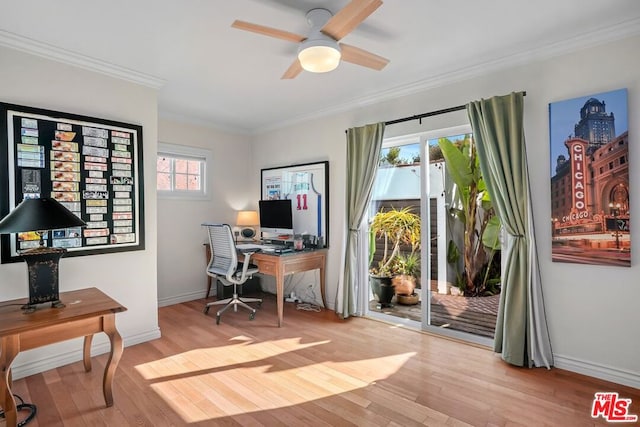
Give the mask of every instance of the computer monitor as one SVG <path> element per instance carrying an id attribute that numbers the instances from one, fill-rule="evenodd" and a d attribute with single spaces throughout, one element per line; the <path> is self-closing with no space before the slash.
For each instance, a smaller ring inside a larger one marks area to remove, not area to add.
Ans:
<path id="1" fill-rule="evenodd" d="M 261 232 L 273 234 L 293 234 L 293 222 L 292 203 L 290 199 L 281 199 L 277 200 L 259 200 L 259 212 Z"/>

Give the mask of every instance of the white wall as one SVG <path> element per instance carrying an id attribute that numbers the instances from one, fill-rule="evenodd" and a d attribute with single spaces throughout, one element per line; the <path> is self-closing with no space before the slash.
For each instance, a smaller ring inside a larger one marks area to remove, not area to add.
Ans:
<path id="1" fill-rule="evenodd" d="M 327 299 L 330 307 L 334 307 L 344 235 L 345 161 L 345 129 L 373 122 L 389 120 L 467 103 L 472 100 L 525 90 L 525 123 L 535 222 L 538 226 L 537 237 L 549 329 L 557 366 L 640 387 L 640 342 L 638 331 L 640 312 L 637 307 L 640 296 L 640 284 L 636 279 L 640 272 L 638 250 L 633 251 L 631 268 L 604 267 L 551 262 L 551 241 L 549 233 L 550 203 L 548 108 L 550 102 L 621 88 L 628 88 L 631 145 L 637 144 L 635 135 L 640 135 L 640 121 L 635 119 L 640 115 L 640 58 L 637 54 L 640 38 L 634 37 L 618 42 L 531 64 L 513 68 L 415 94 L 277 130 L 263 133 L 254 138 L 253 192 L 258 192 L 260 168 L 328 159 L 330 163 L 330 249 L 328 258 Z M 423 120 L 422 126 L 416 121 L 387 127 L 386 137 L 466 124 L 466 112 L 458 112 Z M 640 169 L 633 166 L 640 163 L 640 150 L 630 149 L 630 180 L 632 186 L 640 182 Z M 632 198 L 631 212 L 640 212 L 640 198 Z"/>
<path id="2" fill-rule="evenodd" d="M 156 239 L 155 153 L 157 144 L 157 96 L 155 90 L 5 48 L 0 48 L 0 98 L 4 102 L 84 115 L 142 125 L 144 148 L 145 212 L 146 250 L 69 258 L 62 258 L 60 265 L 60 292 L 89 287 L 97 287 L 129 309 L 116 316 L 117 326 L 127 345 L 158 337 L 156 265 L 157 260 Z M 75 340 L 19 354 L 13 366 L 13 373 L 16 378 L 81 359 L 81 341 Z M 28 296 L 26 263 L 0 264 L 0 301 Z M 94 341 L 94 353 L 108 350 L 106 337 L 102 333 Z"/>
<path id="3" fill-rule="evenodd" d="M 219 222 L 235 224 L 237 210 L 256 209 L 260 191 L 248 192 L 249 182 L 253 177 L 249 172 L 252 167 L 250 146 L 248 137 L 243 135 L 235 135 L 214 129 L 192 124 L 179 123 L 168 119 L 160 119 L 158 133 L 160 142 L 212 150 L 213 163 L 207 167 L 207 174 L 210 196 L 209 200 L 179 200 L 158 198 L 158 303 L 162 306 L 205 297 L 206 290 L 206 262 L 203 245 L 207 238 L 202 222 Z"/>

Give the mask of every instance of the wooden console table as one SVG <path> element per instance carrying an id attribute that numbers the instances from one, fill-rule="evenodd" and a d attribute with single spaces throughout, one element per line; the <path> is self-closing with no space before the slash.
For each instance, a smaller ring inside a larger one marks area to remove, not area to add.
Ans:
<path id="1" fill-rule="evenodd" d="M 269 275 L 275 277 L 276 283 L 276 291 L 278 322 L 278 327 L 282 327 L 283 321 L 284 299 L 284 278 L 286 275 L 318 269 L 320 274 L 320 284 L 321 296 L 323 304 L 326 308 L 325 295 L 325 281 L 326 249 L 317 249 L 313 250 L 296 251 L 288 253 L 278 254 L 267 252 L 260 252 L 254 253 L 251 257 L 250 262 L 258 266 L 259 270 L 259 274 Z M 205 244 L 207 263 L 211 257 L 209 244 Z M 208 288 L 210 289 L 211 283 L 209 280 Z"/>
<path id="2" fill-rule="evenodd" d="M 11 390 L 12 381 L 11 374 L 11 364 L 19 352 L 50 344 L 84 336 L 83 357 L 85 371 L 91 371 L 91 345 L 93 334 L 103 332 L 109 337 L 111 349 L 104 373 L 103 382 L 103 394 L 107 408 L 113 405 L 112 385 L 115 372 L 123 351 L 123 342 L 115 326 L 115 314 L 127 309 L 96 288 L 90 288 L 73 291 L 60 293 L 60 299 L 66 306 L 62 308 L 40 307 L 34 312 L 25 315 L 19 306 L 28 302 L 28 298 L 0 302 L 0 376 L 0 402 L 3 409 L 7 427 L 13 427 L 17 425 L 16 403 Z"/>

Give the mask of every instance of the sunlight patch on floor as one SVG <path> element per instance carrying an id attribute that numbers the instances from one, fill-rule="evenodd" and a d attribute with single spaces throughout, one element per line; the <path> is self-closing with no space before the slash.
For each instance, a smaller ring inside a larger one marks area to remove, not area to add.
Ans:
<path id="1" fill-rule="evenodd" d="M 229 339 L 231 341 L 250 342 L 254 340 L 253 339 L 247 336 L 243 335 L 239 335 L 237 336 Z"/>
<path id="2" fill-rule="evenodd" d="M 349 360 L 348 353 L 337 355 L 331 359 L 318 363 L 313 349 L 328 342 L 300 343 L 298 339 L 288 339 L 254 343 L 231 344 L 225 346 L 192 350 L 169 357 L 139 365 L 135 368 L 145 379 L 151 382 L 151 388 L 178 414 L 188 423 L 291 406 L 346 393 L 345 398 L 364 407 L 370 403 L 365 398 L 348 393 L 389 377 L 402 368 L 416 352 L 410 352 L 359 360 Z"/>
<path id="3" fill-rule="evenodd" d="M 328 343 L 329 341 L 325 340 L 302 344 L 298 338 L 287 339 L 257 343 L 250 341 L 244 341 L 239 343 L 215 347 L 203 348 L 192 350 L 136 366 L 136 370 L 147 380 L 153 380 L 159 378 L 193 373 L 198 370 L 205 371 L 224 369 L 229 366 L 256 362 L 264 358 L 277 356 L 281 354 L 304 349 Z M 231 339 L 238 342 L 238 337 Z"/>

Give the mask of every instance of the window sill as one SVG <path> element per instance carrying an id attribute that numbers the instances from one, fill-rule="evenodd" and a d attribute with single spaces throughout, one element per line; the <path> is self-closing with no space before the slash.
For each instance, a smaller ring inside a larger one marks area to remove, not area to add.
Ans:
<path id="1" fill-rule="evenodd" d="M 197 201 L 209 201 L 212 199 L 210 195 L 198 193 L 199 194 L 192 194 L 180 192 L 157 191 L 157 195 L 158 199 L 174 200 Z"/>

